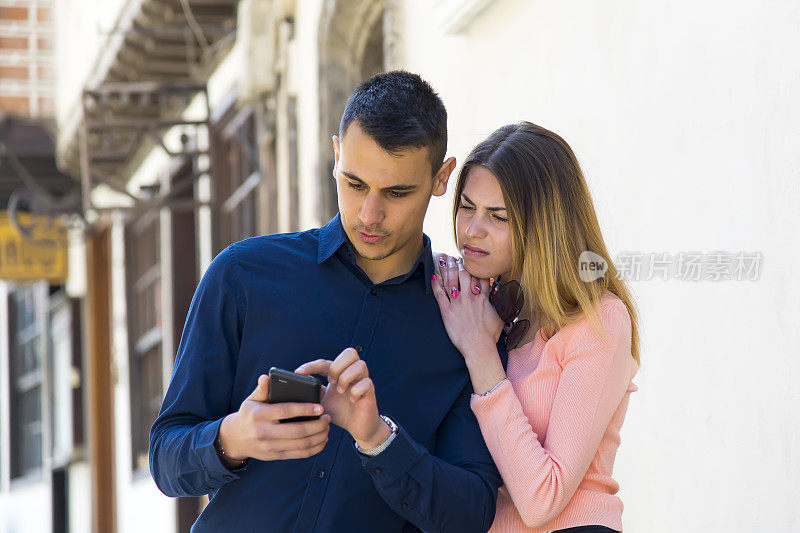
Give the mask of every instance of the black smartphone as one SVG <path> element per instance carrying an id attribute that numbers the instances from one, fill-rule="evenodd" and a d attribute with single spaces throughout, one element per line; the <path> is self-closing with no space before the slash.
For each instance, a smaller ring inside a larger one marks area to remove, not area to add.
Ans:
<path id="1" fill-rule="evenodd" d="M 314 377 L 301 375 L 296 373 L 273 367 L 269 369 L 269 382 L 268 403 L 296 402 L 301 403 L 322 403 L 322 391 L 321 382 Z M 280 420 L 279 422 L 293 422 L 319 419 L 320 415 L 314 416 L 303 416 Z"/>

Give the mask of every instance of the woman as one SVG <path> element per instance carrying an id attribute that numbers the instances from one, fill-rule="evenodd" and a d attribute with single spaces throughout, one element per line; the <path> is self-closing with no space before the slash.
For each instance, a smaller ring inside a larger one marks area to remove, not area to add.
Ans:
<path id="1" fill-rule="evenodd" d="M 471 152 L 457 179 L 454 211 L 455 237 L 463 258 L 437 257 L 437 273 L 432 283 L 449 336 L 466 360 L 475 393 L 470 403 L 505 484 L 499 491 L 496 516 L 491 531 L 574 532 L 621 532 L 622 501 L 616 495 L 620 486 L 610 477 L 630 394 L 638 389 L 631 380 L 639 368 L 639 343 L 636 313 L 627 285 L 619 278 L 604 243 L 588 189 L 574 153 L 561 137 L 532 123 L 524 122 L 500 128 Z M 508 354 L 507 372 L 503 367 L 495 341 L 503 334 Z"/>

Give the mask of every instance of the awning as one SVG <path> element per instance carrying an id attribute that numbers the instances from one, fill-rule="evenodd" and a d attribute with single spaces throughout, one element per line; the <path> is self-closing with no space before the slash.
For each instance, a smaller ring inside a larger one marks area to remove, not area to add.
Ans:
<path id="1" fill-rule="evenodd" d="M 79 198 L 80 190 L 78 182 L 60 171 L 56 166 L 54 146 L 47 121 L 17 118 L 9 116 L 0 117 L 0 211 L 8 209 L 12 196 L 25 201 L 24 209 L 36 211 L 42 214 L 55 215 L 76 212 L 80 209 Z"/>
<path id="2" fill-rule="evenodd" d="M 147 122 L 154 125 L 173 120 L 180 123 L 180 117 L 189 99 L 204 89 L 210 75 L 235 42 L 238 0 L 138 0 L 137 10 L 109 35 L 108 49 L 112 51 L 110 61 L 99 62 L 106 70 L 95 77 L 103 80 L 97 85 L 88 87 L 84 94 L 83 117 L 73 132 L 70 126 L 64 133 L 68 143 L 60 151 L 60 162 L 66 170 L 75 176 L 81 176 L 81 157 L 90 159 L 94 179 L 94 171 L 103 176 L 100 180 L 119 189 L 123 188 L 130 168 L 127 164 L 159 140 L 149 133 L 143 134 L 140 125 Z M 82 150 L 80 145 L 81 131 L 89 123 L 89 137 Z M 101 127 L 105 123 L 116 129 L 110 134 Z"/>

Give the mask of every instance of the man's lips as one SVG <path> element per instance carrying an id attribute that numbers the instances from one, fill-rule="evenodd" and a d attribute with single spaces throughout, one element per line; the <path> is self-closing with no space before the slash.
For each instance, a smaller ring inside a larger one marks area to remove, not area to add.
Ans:
<path id="1" fill-rule="evenodd" d="M 464 245 L 463 250 L 463 255 L 467 257 L 478 258 L 486 256 L 490 254 L 484 250 L 480 248 L 468 245 Z"/>
<path id="2" fill-rule="evenodd" d="M 383 235 L 373 235 L 365 233 L 358 231 L 359 236 L 361 240 L 367 243 L 376 243 L 381 241 L 385 236 Z"/>

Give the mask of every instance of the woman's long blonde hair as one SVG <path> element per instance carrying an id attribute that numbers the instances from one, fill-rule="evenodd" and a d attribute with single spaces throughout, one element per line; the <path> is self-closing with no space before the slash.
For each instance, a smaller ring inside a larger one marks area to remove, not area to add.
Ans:
<path id="1" fill-rule="evenodd" d="M 633 358 L 640 364 L 638 314 L 628 286 L 619 276 L 604 242 L 588 187 L 576 157 L 570 147 L 559 135 L 527 121 L 501 127 L 473 149 L 458 175 L 453 213 L 454 221 L 468 172 L 472 167 L 481 166 L 492 172 L 499 182 L 505 201 L 512 237 L 513 277 L 519 280 L 524 290 L 526 311 L 542 325 L 547 339 L 561 328 L 585 315 L 596 329 L 599 323 L 595 307 L 607 289 L 623 301 L 629 313 L 632 327 L 631 349 Z M 592 252 L 604 260 L 608 268 L 605 274 L 592 281 L 582 281 L 579 271 L 579 258 L 584 251 Z"/>

